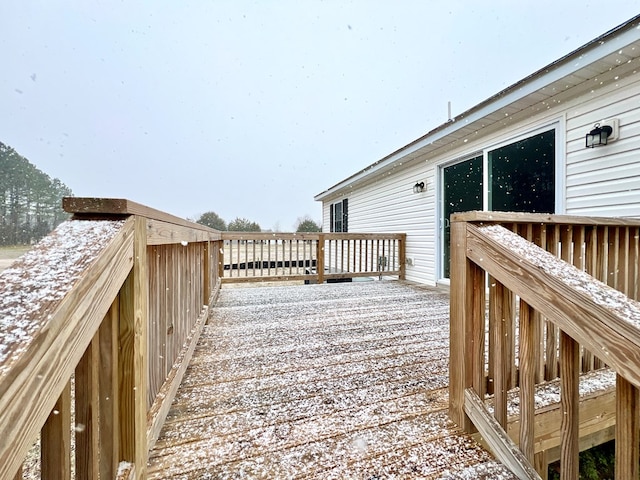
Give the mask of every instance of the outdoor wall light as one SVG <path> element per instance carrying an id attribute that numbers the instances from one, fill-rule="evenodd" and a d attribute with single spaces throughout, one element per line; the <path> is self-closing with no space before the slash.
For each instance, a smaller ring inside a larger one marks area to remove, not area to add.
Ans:
<path id="1" fill-rule="evenodd" d="M 595 124 L 594 127 L 586 136 L 585 142 L 586 148 L 593 148 L 597 146 L 602 146 L 606 145 L 611 141 L 617 138 L 618 128 L 618 119 L 612 119 Z"/>
<path id="2" fill-rule="evenodd" d="M 420 193 L 424 191 L 425 191 L 425 183 L 423 182 L 417 182 L 413 187 L 413 193 Z"/>

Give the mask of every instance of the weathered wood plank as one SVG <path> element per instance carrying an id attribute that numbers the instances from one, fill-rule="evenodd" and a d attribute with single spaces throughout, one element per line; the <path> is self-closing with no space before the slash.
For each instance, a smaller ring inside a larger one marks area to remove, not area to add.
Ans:
<path id="1" fill-rule="evenodd" d="M 316 262 L 317 282 L 319 283 L 324 283 L 325 263 L 325 245 L 326 247 L 325 239 L 327 234 L 318 234 L 317 247 L 316 256 L 317 264 Z"/>
<path id="2" fill-rule="evenodd" d="M 192 223 L 187 226 L 150 219 L 147 228 L 147 239 L 148 245 L 181 244 L 220 240 L 222 236 L 222 233 L 211 230 L 203 230 L 194 228 Z"/>
<path id="3" fill-rule="evenodd" d="M 119 461 L 118 408 L 118 345 L 119 323 L 119 297 L 116 297 L 102 323 L 99 332 L 99 348 L 101 365 L 99 379 L 99 385 L 100 393 L 99 397 L 100 441 L 100 478 L 115 478 Z"/>
<path id="4" fill-rule="evenodd" d="M 616 379 L 616 414 L 617 418 L 616 429 L 615 466 L 615 480 L 635 479 L 639 477 L 639 473 L 640 419 L 639 406 L 640 408 L 640 396 L 637 388 L 618 375 Z"/>
<path id="5" fill-rule="evenodd" d="M 460 426 L 465 432 L 469 432 L 472 426 L 464 411 L 464 390 L 472 384 L 471 375 L 471 370 L 467 364 L 467 353 L 471 351 L 472 342 L 470 324 L 471 300 L 467 294 L 472 277 L 471 266 L 466 260 L 466 224 L 459 222 L 451 222 L 451 247 L 450 326 L 449 407 L 449 415 L 452 421 Z"/>
<path id="6" fill-rule="evenodd" d="M 75 465 L 77 477 L 90 480 L 99 478 L 99 422 L 98 418 L 99 404 L 99 372 L 100 368 L 99 345 L 99 331 L 88 346 L 81 360 L 76 368 L 75 376 Z"/>
<path id="7" fill-rule="evenodd" d="M 579 355 L 579 344 L 565 332 L 561 332 L 560 341 L 560 359 L 561 405 L 563 413 L 561 424 L 562 439 L 561 443 L 560 474 L 561 480 L 577 480 L 579 473 Z"/>
<path id="8" fill-rule="evenodd" d="M 534 320 L 533 309 L 525 302 L 521 300 L 519 312 L 520 366 L 520 387 L 519 391 L 520 401 L 520 411 L 521 421 L 519 437 L 519 444 L 524 456 L 531 463 L 535 462 L 534 454 L 535 424 L 535 390 L 536 356 L 535 350 L 537 341 Z M 539 474 L 541 469 L 536 468 Z"/>
<path id="9" fill-rule="evenodd" d="M 49 479 L 71 480 L 71 383 L 69 382 L 58 399 L 48 419 L 41 432 L 41 477 L 45 479 Z"/>
<path id="10" fill-rule="evenodd" d="M 482 211 L 474 211 L 470 212 L 452 214 L 451 221 L 494 223 L 520 223 L 543 224 L 556 224 L 579 225 L 589 226 L 590 225 L 609 225 L 616 226 L 620 225 L 631 226 L 640 226 L 640 220 L 620 217 L 600 217 L 578 216 L 512 212 Z"/>
<path id="11" fill-rule="evenodd" d="M 465 351 L 466 360 L 466 364 L 465 368 L 471 370 L 471 384 L 475 392 L 480 398 L 484 398 L 486 391 L 485 349 L 486 327 L 486 284 L 484 271 L 470 262 L 467 262 L 469 270 L 468 269 L 469 280 L 467 284 L 467 297 L 470 301 L 469 322 L 471 345 L 471 349 Z"/>
<path id="12" fill-rule="evenodd" d="M 151 208 L 126 199 L 102 198 L 76 197 L 64 197 L 62 203 L 63 208 L 66 212 L 84 216 L 98 217 L 107 215 L 138 215 L 149 219 L 185 227 L 195 230 L 199 230 L 215 234 L 221 233 L 203 225 L 189 221 L 162 211 Z"/>
<path id="13" fill-rule="evenodd" d="M 510 340 L 507 336 L 506 319 L 503 307 L 506 293 L 504 286 L 499 282 L 490 278 L 493 283 L 490 290 L 495 298 L 492 302 L 494 306 L 490 316 L 492 321 L 492 327 L 490 326 L 491 343 L 490 347 L 493 351 L 494 399 L 494 416 L 499 425 L 504 429 L 507 424 L 507 400 L 508 382 L 507 378 L 510 374 L 509 363 L 509 357 L 507 353 L 511 345 L 506 343 Z"/>
<path id="14" fill-rule="evenodd" d="M 615 389 L 593 394 L 581 399 L 579 406 L 580 431 L 580 451 L 609 440 L 613 438 L 613 430 L 607 431 L 615 425 Z M 560 403 L 556 403 L 536 411 L 535 420 L 535 440 L 534 449 L 536 454 L 542 451 L 548 451 L 548 461 L 553 462 L 560 459 L 561 433 L 559 427 L 562 421 L 563 413 Z M 521 422 L 519 416 L 509 417 L 508 433 L 514 442 L 518 442 Z"/>
<path id="15" fill-rule="evenodd" d="M 484 438 L 492 451 L 496 457 L 521 479 L 540 479 L 540 477 L 533 467 L 515 444 L 492 416 L 484 404 L 472 389 L 465 389 L 465 411 Z"/>
<path id="16" fill-rule="evenodd" d="M 142 217 L 135 217 L 134 265 L 121 290 L 120 298 L 119 361 L 120 394 L 119 398 L 121 459 L 133 463 L 136 467 L 136 474 L 142 478 L 146 477 L 147 445 L 147 336 L 148 314 L 148 294 L 146 228 L 146 219 Z"/>

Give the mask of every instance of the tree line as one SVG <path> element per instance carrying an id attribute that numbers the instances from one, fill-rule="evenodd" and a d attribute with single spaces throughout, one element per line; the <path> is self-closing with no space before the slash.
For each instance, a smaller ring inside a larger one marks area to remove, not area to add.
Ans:
<path id="1" fill-rule="evenodd" d="M 46 235 L 69 216 L 62 208 L 62 197 L 72 196 L 72 191 L 57 178 L 52 178 L 37 168 L 12 148 L 0 142 L 0 245 L 23 245 L 34 243 Z"/>
<path id="2" fill-rule="evenodd" d="M 237 217 L 228 223 L 215 212 L 210 211 L 200 215 L 196 222 L 214 229 L 221 231 L 262 232 L 260 225 L 245 218 Z M 308 216 L 297 218 L 296 227 L 296 232 L 320 232 L 322 227 Z"/>

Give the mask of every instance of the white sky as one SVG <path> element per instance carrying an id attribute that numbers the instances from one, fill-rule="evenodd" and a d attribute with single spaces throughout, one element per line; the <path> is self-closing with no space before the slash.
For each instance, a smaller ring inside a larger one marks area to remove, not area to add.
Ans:
<path id="1" fill-rule="evenodd" d="M 258 222 L 263 229 L 293 230 L 296 219 L 306 214 L 320 222 L 320 205 L 313 196 L 447 121 L 447 100 L 452 102 L 454 116 L 638 14 L 638 1 L 514 0 L 383 1 L 225 0 L 2 0 L 0 4 L 0 141 L 11 146 L 46 173 L 63 181 L 78 196 L 126 198 L 183 217 L 195 218 L 211 209 L 228 221 L 238 216 Z"/>

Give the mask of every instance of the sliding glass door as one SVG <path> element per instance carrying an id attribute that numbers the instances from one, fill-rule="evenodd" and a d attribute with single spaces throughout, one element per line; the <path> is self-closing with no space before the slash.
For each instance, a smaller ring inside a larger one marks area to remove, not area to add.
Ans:
<path id="1" fill-rule="evenodd" d="M 449 279 L 450 267 L 450 229 L 449 218 L 452 213 L 479 210 L 523 212 L 555 213 L 555 192 L 556 188 L 555 171 L 555 130 L 550 130 L 500 147 L 486 150 L 475 157 L 441 168 L 442 194 L 441 244 L 442 260 L 441 276 Z"/>

